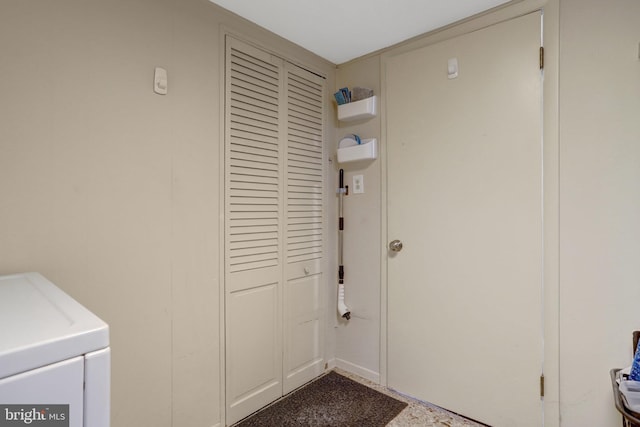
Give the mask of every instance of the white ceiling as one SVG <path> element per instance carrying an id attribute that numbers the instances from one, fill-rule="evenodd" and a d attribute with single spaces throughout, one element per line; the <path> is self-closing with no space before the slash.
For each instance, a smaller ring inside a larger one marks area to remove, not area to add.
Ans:
<path id="1" fill-rule="evenodd" d="M 510 0 L 209 0 L 299 45 L 336 64 L 340 64 L 363 55 L 397 43 L 412 37 L 444 26 L 502 4 Z"/>

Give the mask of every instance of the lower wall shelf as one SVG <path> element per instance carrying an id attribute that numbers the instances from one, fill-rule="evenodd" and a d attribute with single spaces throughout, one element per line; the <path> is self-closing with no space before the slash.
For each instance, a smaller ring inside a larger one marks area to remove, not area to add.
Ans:
<path id="1" fill-rule="evenodd" d="M 370 139 L 363 139 L 360 144 L 343 148 L 338 148 L 337 153 L 337 159 L 338 163 L 344 163 L 363 160 L 372 160 L 377 158 L 377 138 L 372 138 Z"/>

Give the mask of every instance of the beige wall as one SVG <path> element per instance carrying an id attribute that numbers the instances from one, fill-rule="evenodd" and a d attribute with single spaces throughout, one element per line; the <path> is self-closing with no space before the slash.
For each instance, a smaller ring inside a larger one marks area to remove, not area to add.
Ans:
<path id="1" fill-rule="evenodd" d="M 345 300 L 352 314 L 350 321 L 339 320 L 336 332 L 336 348 L 335 352 L 337 365 L 375 381 L 379 381 L 380 367 L 380 266 L 381 246 L 380 242 L 381 218 L 381 159 L 340 164 L 334 161 L 335 168 L 334 177 L 337 186 L 338 169 L 344 168 L 345 183 L 350 189 L 349 195 L 344 197 L 344 209 L 345 227 L 344 234 Z M 380 56 L 376 55 L 338 68 L 336 75 L 336 88 L 357 86 L 372 88 L 380 101 Z M 378 138 L 378 147 L 385 143 L 381 141 L 380 126 L 380 113 L 376 118 L 354 122 L 340 122 L 337 131 L 337 135 L 332 147 L 334 157 L 338 141 L 347 134 L 354 133 L 364 138 Z M 363 175 L 365 193 L 361 194 L 353 194 L 353 175 Z"/>
<path id="2" fill-rule="evenodd" d="M 224 11 L 205 0 L 81 0 L 37 1 L 5 0 L 0 3 L 0 249 L 0 274 L 28 271 L 40 271 L 110 324 L 112 351 L 112 426 L 212 426 L 221 421 L 219 308 L 220 110 L 220 71 L 221 25 L 327 74 L 332 88 L 334 66 Z M 153 70 L 157 65 L 168 69 L 169 95 L 157 96 L 151 91 Z"/>
<path id="3" fill-rule="evenodd" d="M 631 331 L 640 328 L 640 192 L 640 62 L 638 58 L 640 37 L 640 2 L 633 0 L 600 1 L 596 0 L 561 0 L 560 87 L 560 258 L 561 410 L 563 426 L 615 426 L 621 423 L 613 405 L 608 373 L 611 368 L 629 366 L 631 359 Z"/>

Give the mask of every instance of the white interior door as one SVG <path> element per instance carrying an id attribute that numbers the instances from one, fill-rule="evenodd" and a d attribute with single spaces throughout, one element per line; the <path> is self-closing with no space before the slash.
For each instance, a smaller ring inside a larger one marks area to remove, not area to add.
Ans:
<path id="1" fill-rule="evenodd" d="M 388 260 L 388 383 L 392 388 L 496 427 L 542 426 L 542 403 L 538 391 L 543 358 L 542 339 L 542 213 L 541 72 L 539 68 L 541 14 L 534 13 L 386 59 L 388 170 L 388 237 L 404 243 L 401 252 L 390 252 Z M 459 77 L 448 79 L 447 66 L 450 58 L 458 59 Z"/>

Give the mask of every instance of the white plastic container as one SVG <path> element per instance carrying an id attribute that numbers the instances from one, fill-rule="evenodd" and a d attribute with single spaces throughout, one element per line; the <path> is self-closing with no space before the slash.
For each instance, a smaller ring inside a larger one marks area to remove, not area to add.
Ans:
<path id="1" fill-rule="evenodd" d="M 338 105 L 338 119 L 341 121 L 353 121 L 372 118 L 377 115 L 377 96 L 372 96 L 372 97 L 361 100 L 340 105 Z"/>
<path id="2" fill-rule="evenodd" d="M 363 160 L 371 160 L 377 158 L 377 140 L 375 137 L 370 139 L 363 139 L 361 144 L 343 148 L 338 148 L 337 153 L 337 159 L 339 163 L 344 163 Z"/>

